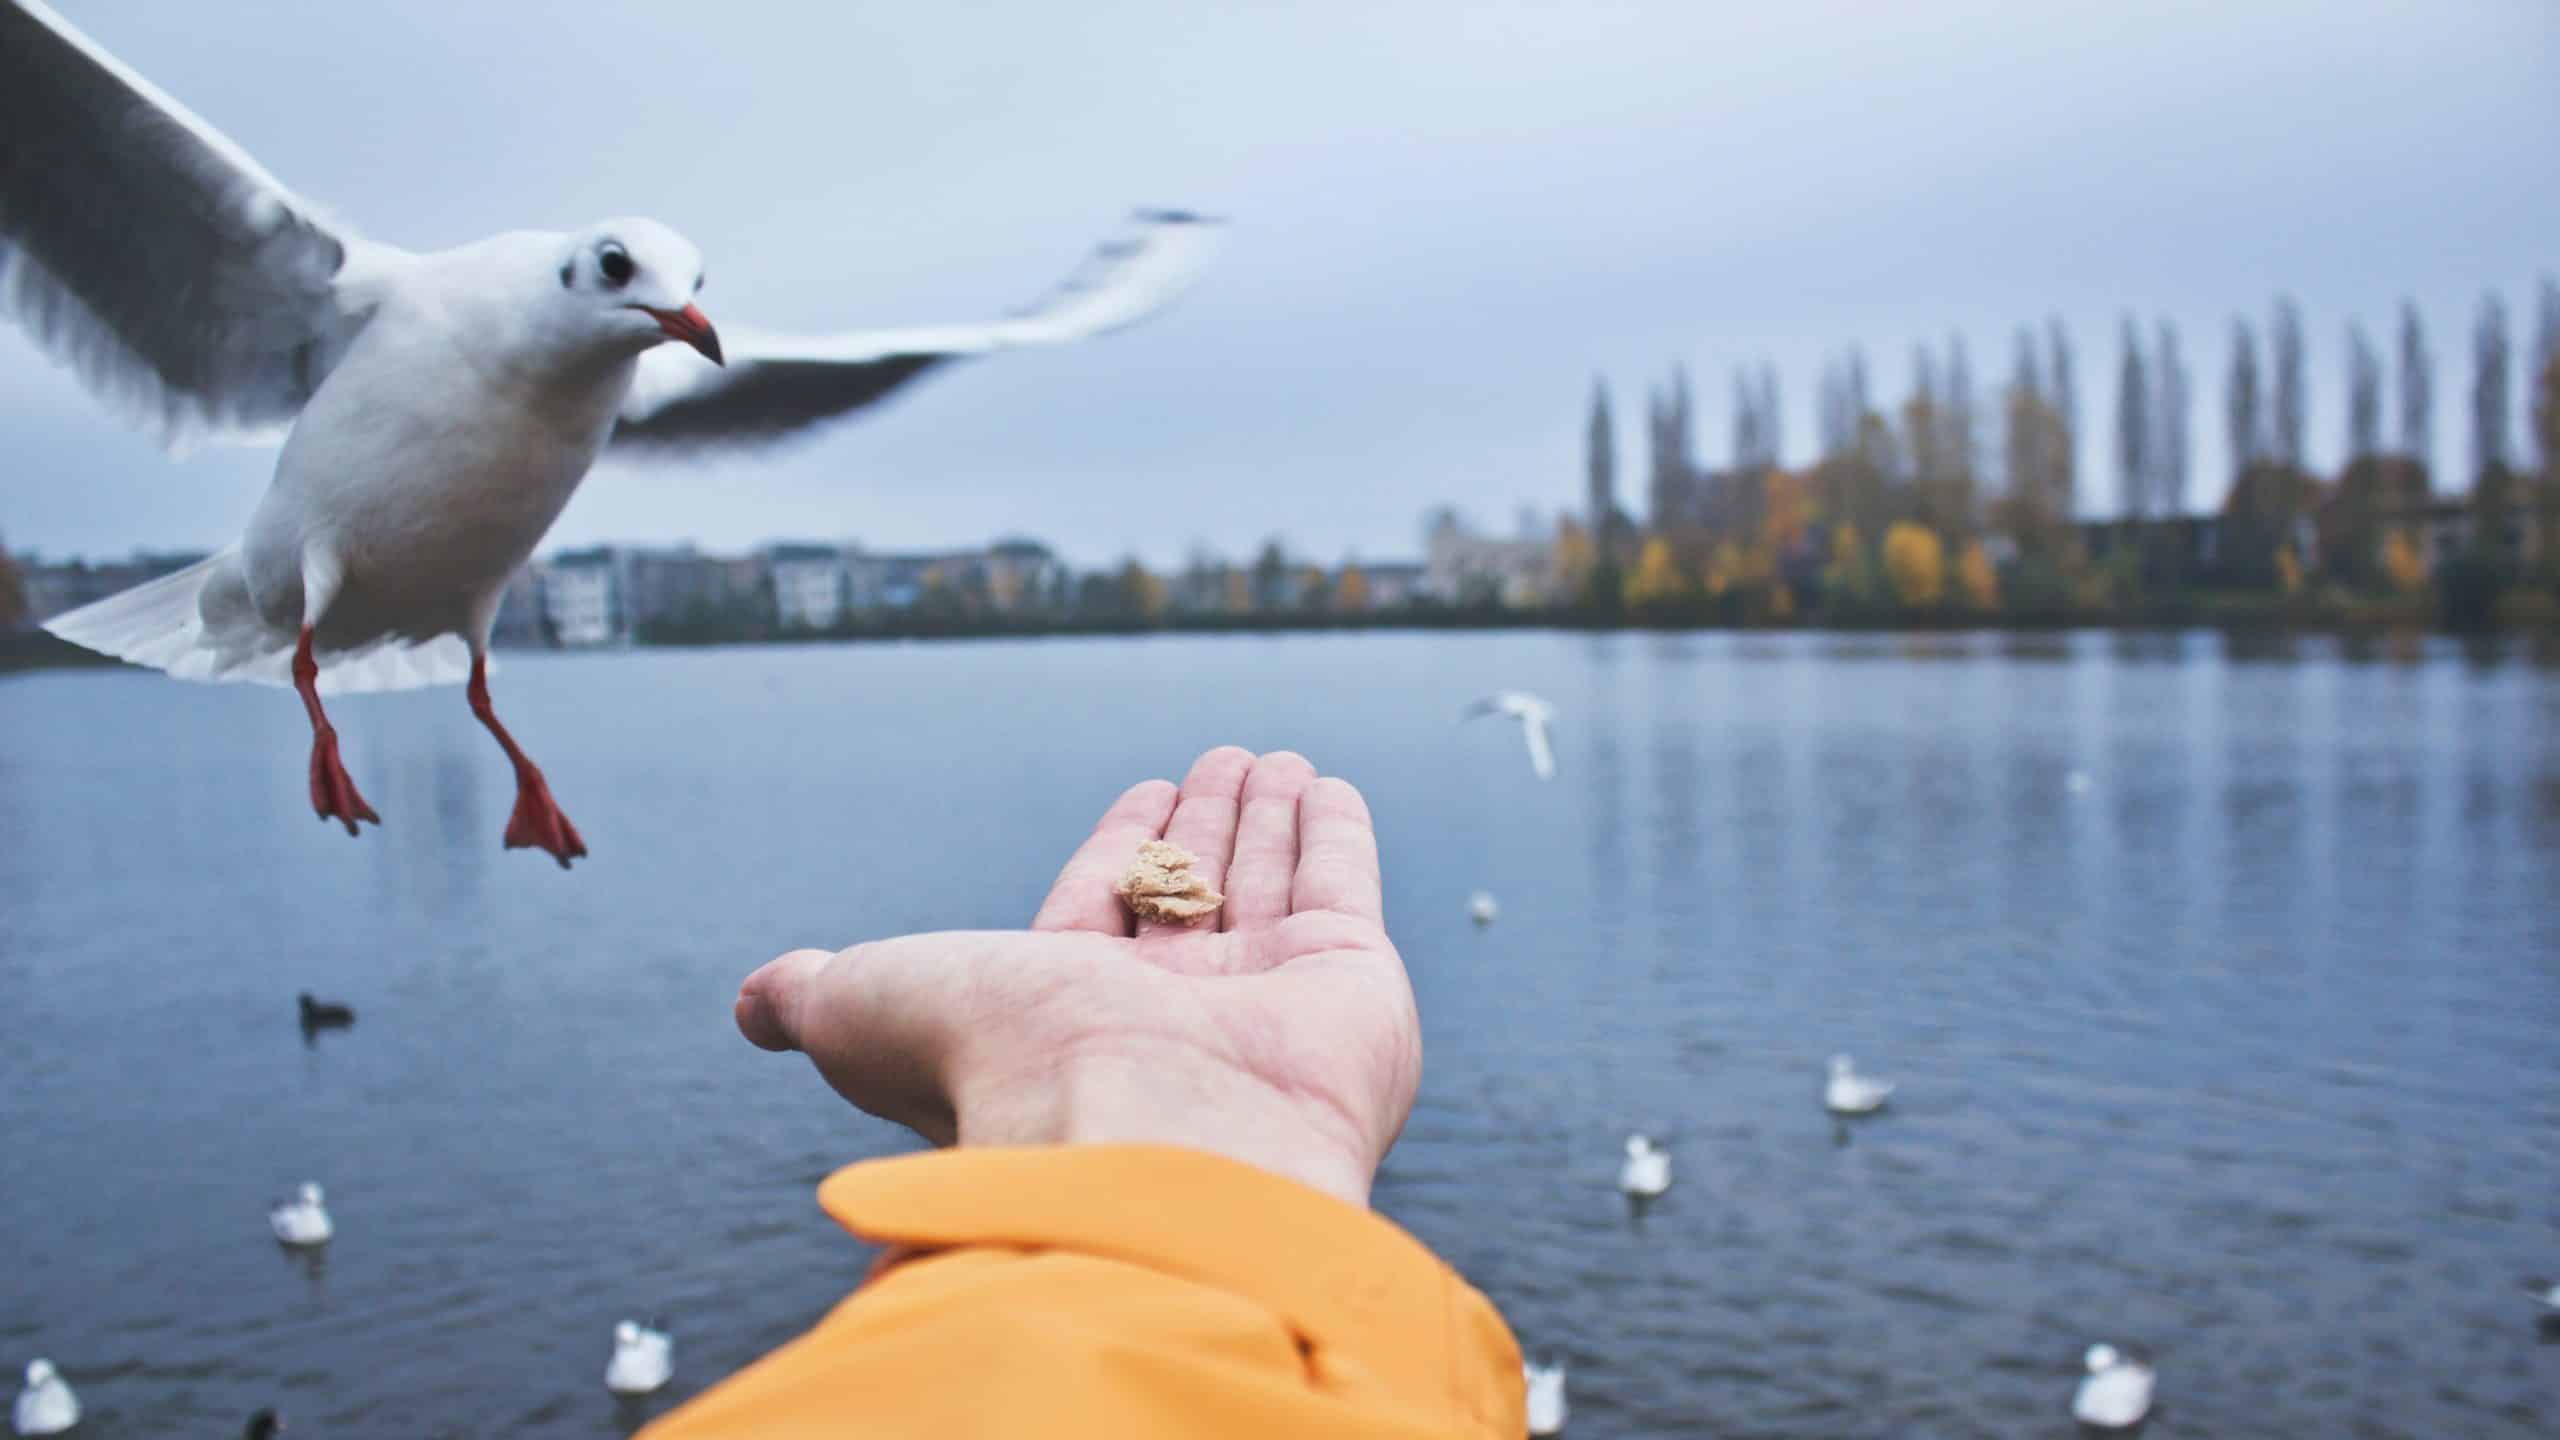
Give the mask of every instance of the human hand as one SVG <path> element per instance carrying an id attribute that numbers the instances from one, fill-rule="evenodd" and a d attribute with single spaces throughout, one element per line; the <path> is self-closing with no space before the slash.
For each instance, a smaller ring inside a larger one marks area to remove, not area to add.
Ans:
<path id="1" fill-rule="evenodd" d="M 1409 1114 L 1420 1072 L 1420 1034 L 1407 974 L 1385 930 L 1373 820 L 1357 790 L 1286 751 L 1258 757 L 1230 746 L 1201 755 L 1181 787 L 1150 780 L 1123 793 L 1066 865 L 1027 932 L 941 932 L 782 955 L 745 979 L 735 1008 L 739 1030 L 763 1049 L 803 1051 L 836 1090 L 865 1111 L 907 1126 L 938 1145 L 1158 1142 L 1223 1153 L 1365 1206 L 1376 1167 Z M 1161 836 L 1198 855 L 1194 871 L 1227 897 L 1215 922 L 1133 924 L 1113 888 L 1141 842 Z"/>

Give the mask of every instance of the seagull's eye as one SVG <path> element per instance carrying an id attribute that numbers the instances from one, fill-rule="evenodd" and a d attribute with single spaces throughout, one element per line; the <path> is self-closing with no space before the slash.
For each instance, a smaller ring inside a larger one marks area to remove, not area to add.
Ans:
<path id="1" fill-rule="evenodd" d="M 599 251 L 598 264 L 600 272 L 608 284 L 617 288 L 627 283 L 636 272 L 637 266 L 625 250 L 617 244 L 608 243 Z"/>

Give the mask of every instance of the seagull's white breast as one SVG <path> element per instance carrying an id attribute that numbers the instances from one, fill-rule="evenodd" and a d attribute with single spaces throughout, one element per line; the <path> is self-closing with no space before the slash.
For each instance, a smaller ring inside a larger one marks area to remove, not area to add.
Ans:
<path id="1" fill-rule="evenodd" d="M 464 628 L 530 555 L 599 454 L 631 382 L 637 356 L 556 359 L 544 350 L 540 333 L 497 303 L 522 276 L 476 277 L 473 267 L 429 262 L 394 286 L 354 346 L 313 396 L 280 454 L 275 480 L 248 529 L 246 556 L 260 611 L 273 624 L 298 623 L 305 546 L 317 542 L 339 562 L 347 578 L 324 623 L 324 643 L 349 647 L 383 632 L 419 636 Z"/>

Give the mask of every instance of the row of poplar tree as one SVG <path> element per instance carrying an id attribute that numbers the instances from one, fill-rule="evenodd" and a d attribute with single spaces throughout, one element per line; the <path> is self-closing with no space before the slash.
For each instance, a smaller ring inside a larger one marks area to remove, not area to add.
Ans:
<path id="1" fill-rule="evenodd" d="M 2078 471 L 2080 420 L 2072 336 L 2059 319 L 2017 332 L 2009 376 L 1986 414 L 1962 337 L 1914 348 L 1909 394 L 1891 411 L 1874 400 L 1865 355 L 1854 347 L 1822 366 L 1815 408 L 1817 459 L 1799 471 L 1785 469 L 1777 373 L 1765 363 L 1734 372 L 1730 466 L 1709 472 L 1692 459 L 1693 401 L 1686 369 L 1677 368 L 1647 395 L 1645 516 L 1639 525 L 1618 503 L 1614 420 L 1606 381 L 1595 384 L 1589 415 L 1585 519 L 1566 528 L 1565 553 L 1586 555 L 1583 593 L 1600 602 L 1798 607 L 1809 601 L 1996 604 L 1979 551 L 1987 539 L 2000 577 L 2025 586 L 2038 607 L 2126 599 L 2126 591 L 2199 586 L 2296 589 L 2319 580 L 2353 591 L 2421 589 L 2429 579 L 2435 365 L 2417 307 L 2401 305 L 2391 366 L 2361 321 L 2345 328 L 2345 455 L 2336 473 L 2316 476 L 2306 460 L 2305 338 L 2299 306 L 2280 296 L 2261 331 L 2247 316 L 2232 322 L 2221 411 L 2233 470 L 2220 505 L 2203 511 L 2191 482 L 2192 379 L 2173 323 L 2122 322 L 2112 435 L 2117 524 L 2090 523 L 2097 508 Z M 2506 306 L 2494 292 L 2480 302 L 2471 338 L 2470 437 L 2462 485 L 2468 496 L 2465 554 L 2497 584 L 2525 573 L 2560 582 L 2560 285 L 2544 280 L 2525 374 L 2530 455 L 2515 447 L 2515 367 Z M 1906 586 L 1895 550 L 1907 559 L 1933 547 L 1940 583 Z M 1942 582 L 1951 567 L 1977 576 L 1957 594 Z M 2217 518 L 2212 527 L 2170 523 L 2203 512 Z"/>

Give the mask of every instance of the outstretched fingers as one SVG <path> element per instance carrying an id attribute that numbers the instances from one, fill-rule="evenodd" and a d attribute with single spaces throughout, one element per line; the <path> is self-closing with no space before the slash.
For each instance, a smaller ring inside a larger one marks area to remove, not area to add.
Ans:
<path id="1" fill-rule="evenodd" d="M 1180 793 L 1172 783 L 1158 779 L 1134 785 L 1110 806 L 1087 839 L 1066 864 L 1031 924 L 1034 931 L 1083 931 L 1125 937 L 1131 933 L 1128 916 L 1116 893 L 1116 885 L 1141 842 L 1162 837 Z"/>
<path id="2" fill-rule="evenodd" d="M 1310 783 L 1300 795 L 1298 807 L 1299 851 L 1290 898 L 1292 912 L 1332 911 L 1384 927 L 1382 885 L 1373 819 L 1361 793 L 1347 781 L 1327 776 Z"/>
<path id="3" fill-rule="evenodd" d="M 1179 797 L 1161 838 L 1183 847 L 1197 857 L 1189 872 L 1212 891 L 1220 891 L 1225 886 L 1237 840 L 1242 793 L 1256 761 L 1252 752 L 1229 745 L 1208 751 L 1197 759 L 1181 785 Z M 1195 929 L 1187 922 L 1141 919 L 1135 927 L 1138 937 Z"/>
<path id="4" fill-rule="evenodd" d="M 1299 852 L 1298 811 L 1301 793 L 1316 779 L 1315 767 L 1302 756 L 1290 751 L 1274 751 L 1258 758 L 1244 782 L 1233 857 L 1227 869 L 1222 928 L 1230 932 L 1267 929 L 1287 917 Z"/>

